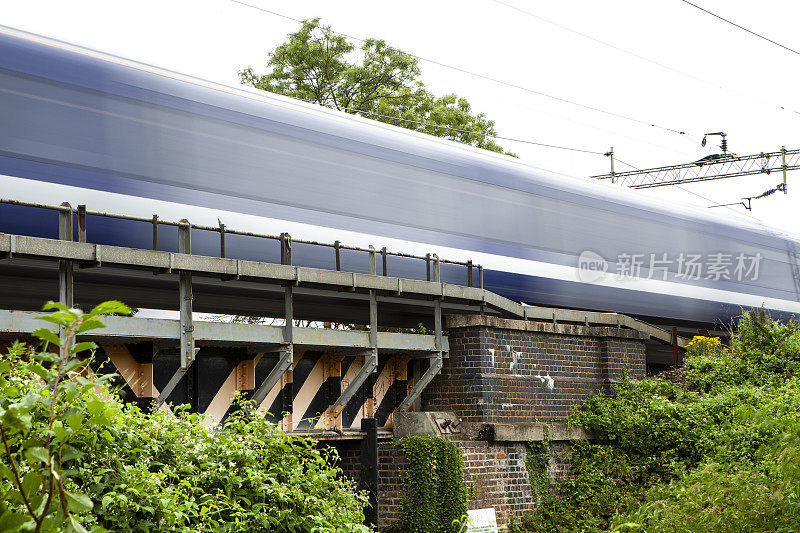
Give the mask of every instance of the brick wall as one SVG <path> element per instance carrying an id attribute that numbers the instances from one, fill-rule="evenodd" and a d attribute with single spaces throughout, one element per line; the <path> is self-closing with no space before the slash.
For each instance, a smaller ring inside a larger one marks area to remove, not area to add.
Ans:
<path id="1" fill-rule="evenodd" d="M 399 519 L 399 507 L 402 499 L 404 487 L 404 478 L 408 463 L 400 445 L 392 442 L 380 444 L 379 452 L 378 499 L 379 503 L 378 524 L 379 528 L 383 528 L 393 523 Z"/>
<path id="2" fill-rule="evenodd" d="M 423 392 L 423 410 L 453 411 L 465 421 L 491 423 L 528 424 L 536 421 L 551 422 L 563 420 L 575 404 L 584 400 L 590 392 L 608 391 L 611 380 L 619 379 L 626 369 L 632 377 L 641 378 L 645 373 L 645 346 L 643 333 L 629 329 L 556 324 L 475 316 L 448 317 L 450 352 L 440 373 Z"/>
<path id="3" fill-rule="evenodd" d="M 396 521 L 399 517 L 399 507 L 404 486 L 403 480 L 407 465 L 407 461 L 401 447 L 393 441 L 380 441 L 378 449 L 378 493 L 379 511 L 378 515 L 379 527 L 382 528 Z M 345 476 L 358 483 L 360 479 L 361 469 L 361 442 L 357 440 L 345 440 L 327 443 L 332 447 L 336 449 L 340 458 L 338 465 L 342 470 Z"/>
<path id="4" fill-rule="evenodd" d="M 525 464 L 527 449 L 524 442 L 507 442 L 455 441 L 461 450 L 464 463 L 464 477 L 467 490 L 468 509 L 495 508 L 499 523 L 506 523 L 513 517 L 520 517 L 532 510 L 534 505 L 529 476 Z M 403 482 L 407 461 L 400 445 L 392 441 L 384 441 L 379 444 L 379 476 L 378 495 L 379 507 L 378 524 L 381 530 L 399 519 L 399 508 L 404 486 Z M 341 441 L 334 445 L 340 456 L 340 466 L 347 477 L 358 482 L 360 469 L 360 445 L 358 441 Z M 553 445 L 553 452 L 548 469 L 553 482 L 569 475 L 570 443 L 555 441 Z"/>
<path id="5" fill-rule="evenodd" d="M 456 443 L 461 450 L 464 463 L 464 475 L 468 498 L 468 508 L 472 509 L 492 507 L 497 508 L 498 520 L 506 523 L 512 516 L 519 516 L 532 509 L 532 497 L 529 477 L 525 466 L 526 450 L 524 443 L 494 443 L 462 441 Z M 402 499 L 405 472 L 408 463 L 400 445 L 391 441 L 379 443 L 379 474 L 378 497 L 379 505 L 378 526 L 382 529 L 399 519 L 399 506 Z M 340 464 L 348 477 L 358 481 L 360 464 L 359 449 L 345 443 L 336 443 L 342 460 Z"/>
<path id="6" fill-rule="evenodd" d="M 532 489 L 525 463 L 527 453 L 525 443 L 510 442 L 506 443 L 460 442 L 464 464 L 464 475 L 468 496 L 468 509 L 496 508 L 498 523 L 507 523 L 513 515 L 518 517 L 533 509 Z"/>
<path id="7" fill-rule="evenodd" d="M 569 476 L 571 472 L 571 463 L 572 449 L 570 441 L 553 441 L 551 444 L 551 455 L 548 467 L 548 472 L 550 476 L 551 482 L 555 483 Z"/>
<path id="8" fill-rule="evenodd" d="M 537 422 L 561 422 L 574 406 L 592 392 L 608 392 L 612 381 L 620 378 L 626 370 L 632 377 L 643 378 L 645 374 L 645 336 L 636 330 L 511 320 L 476 316 L 455 316 L 447 320 L 450 350 L 441 372 L 426 389 L 423 395 L 423 411 L 453 411 L 465 424 L 513 427 L 529 426 Z M 499 523 L 506 523 L 514 516 L 521 516 L 533 508 L 534 502 L 525 461 L 527 453 L 526 440 L 509 438 L 494 441 L 472 440 L 465 434 L 453 437 L 461 448 L 470 509 L 492 507 L 496 509 Z M 379 527 L 383 528 L 397 520 L 407 462 L 400 446 L 391 440 L 379 443 Z M 551 479 L 556 481 L 569 475 L 571 447 L 568 440 L 555 440 L 548 468 Z M 358 481 L 360 466 L 360 444 L 342 442 L 335 444 L 342 457 L 341 466 L 347 475 Z M 577 438 L 562 435 L 562 439 Z"/>
<path id="9" fill-rule="evenodd" d="M 322 446 L 328 445 L 334 448 L 338 453 L 340 459 L 338 465 L 346 476 L 357 483 L 359 482 L 361 467 L 361 442 L 358 440 L 350 440 L 348 441 L 341 441 L 322 444 Z"/>

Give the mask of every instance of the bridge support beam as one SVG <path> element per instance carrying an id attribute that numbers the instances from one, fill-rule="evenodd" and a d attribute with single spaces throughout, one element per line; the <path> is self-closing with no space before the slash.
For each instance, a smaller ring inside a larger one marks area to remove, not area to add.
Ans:
<path id="1" fill-rule="evenodd" d="M 255 391 L 252 397 L 255 406 L 260 405 L 269 393 L 287 371 L 292 367 L 294 354 L 292 344 L 283 347 L 280 351 L 280 356 L 278 362 L 268 375 Z"/>
<path id="2" fill-rule="evenodd" d="M 353 396 L 376 370 L 378 365 L 378 355 L 377 348 L 366 352 L 363 366 L 330 408 L 334 415 L 338 416 Z"/>
<path id="3" fill-rule="evenodd" d="M 72 260 L 59 260 L 59 267 L 58 288 L 59 296 L 59 302 L 70 308 L 74 306 L 73 279 L 74 266 Z M 73 212 L 70 204 L 66 202 L 60 205 L 66 210 L 58 211 L 59 240 L 73 241 Z"/>
<path id="4" fill-rule="evenodd" d="M 375 290 L 369 290 L 369 340 L 370 348 L 364 354 L 364 362 L 362 367 L 329 408 L 332 418 L 337 418 L 355 394 L 373 374 L 378 368 L 378 336 L 377 313 L 377 298 Z M 362 422 L 366 420 L 374 424 L 374 418 L 373 391 L 369 390 L 368 407 L 368 415 Z M 376 274 L 376 256 L 374 247 L 370 246 L 370 274 Z"/>
<path id="5" fill-rule="evenodd" d="M 180 338 L 179 342 L 180 358 L 180 367 L 173 375 L 157 398 L 157 403 L 160 407 L 166 400 L 195 361 L 196 353 L 195 349 L 192 302 L 193 298 L 192 289 L 192 273 L 187 271 L 180 271 L 179 277 Z M 186 254 L 191 254 L 191 227 L 187 219 L 183 219 L 178 227 L 179 239 L 179 253 Z"/>
<path id="6" fill-rule="evenodd" d="M 443 359 L 442 352 L 436 352 L 430 359 L 430 364 L 425 373 L 421 376 L 419 380 L 415 382 L 413 388 L 406 397 L 396 409 L 401 412 L 408 411 L 420 396 L 423 391 L 427 386 L 441 370 L 443 363 Z"/>
<path id="7" fill-rule="evenodd" d="M 413 405 L 416 411 L 421 409 L 421 402 L 418 401 L 422 392 L 438 373 L 440 372 L 443 365 L 443 339 L 442 324 L 441 299 L 437 298 L 434 303 L 434 323 L 435 329 L 434 334 L 436 350 L 430 360 L 430 365 L 423 375 L 419 377 L 419 368 L 416 362 L 414 368 L 414 384 L 412 389 L 396 409 L 401 412 L 408 411 Z"/>

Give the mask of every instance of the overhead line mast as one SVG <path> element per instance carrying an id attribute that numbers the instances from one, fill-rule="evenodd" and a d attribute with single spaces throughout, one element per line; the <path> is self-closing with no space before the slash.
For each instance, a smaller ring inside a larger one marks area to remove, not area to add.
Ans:
<path id="1" fill-rule="evenodd" d="M 736 177 L 781 172 L 782 176 L 781 190 L 786 193 L 786 175 L 788 171 L 800 169 L 800 149 L 788 150 L 784 147 L 777 151 L 746 155 L 742 156 L 726 152 L 707 156 L 694 162 L 628 171 L 614 171 L 613 164 L 611 173 L 591 176 L 596 179 L 610 179 L 615 183 L 638 189 L 668 186 Z"/>

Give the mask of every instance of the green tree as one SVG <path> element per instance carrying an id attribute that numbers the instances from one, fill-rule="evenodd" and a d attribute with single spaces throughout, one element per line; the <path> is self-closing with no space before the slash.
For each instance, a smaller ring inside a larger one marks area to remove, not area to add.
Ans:
<path id="1" fill-rule="evenodd" d="M 343 36 L 333 32 L 330 27 L 320 25 L 319 18 L 303 21 L 299 30 L 289 35 L 287 40 L 268 55 L 268 73 L 258 75 L 251 66 L 239 72 L 241 82 L 252 87 L 308 101 L 349 113 L 362 115 L 373 119 L 496 152 L 517 156 L 506 151 L 492 140 L 496 135 L 493 121 L 488 119 L 484 113 L 473 113 L 470 103 L 466 99 L 455 94 L 437 96 L 428 91 L 421 81 L 418 59 L 390 46 L 384 40 L 366 39 L 358 49 Z"/>

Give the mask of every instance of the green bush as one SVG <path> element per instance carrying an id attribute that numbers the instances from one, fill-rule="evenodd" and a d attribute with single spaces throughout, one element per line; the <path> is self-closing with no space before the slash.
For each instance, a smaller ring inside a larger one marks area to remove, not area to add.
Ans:
<path id="1" fill-rule="evenodd" d="M 781 381 L 787 377 L 800 376 L 800 333 L 795 322 L 784 323 L 774 322 L 763 310 L 759 312 L 749 312 L 740 319 L 737 333 L 732 338 L 730 349 L 720 348 L 709 353 L 689 353 L 685 366 L 687 381 L 693 389 L 705 392 L 710 392 L 733 385 L 751 384 L 760 386 Z"/>
<path id="2" fill-rule="evenodd" d="M 800 426 L 800 333 L 795 323 L 775 323 L 763 312 L 743 315 L 727 349 L 717 339 L 697 338 L 690 345 L 683 370 L 686 385 L 678 385 L 658 379 L 624 380 L 609 398 L 594 394 L 570 418 L 571 423 L 583 426 L 598 437 L 596 441 L 575 443 L 573 450 L 572 476 L 558 484 L 554 494 L 522 521 L 527 531 L 669 531 L 694 532 L 717 531 L 800 531 L 800 439 L 796 428 Z"/>
<path id="3" fill-rule="evenodd" d="M 709 463 L 668 484 L 655 486 L 647 493 L 644 505 L 616 519 L 616 525 L 624 531 L 693 532 L 739 533 L 744 531 L 769 533 L 776 532 L 788 533 L 797 531 L 800 516 L 785 504 L 786 493 L 777 489 L 779 477 L 757 469 L 732 468 L 728 465 Z"/>
<path id="4" fill-rule="evenodd" d="M 466 487 L 463 476 L 463 462 L 459 449 L 452 441 L 439 437 L 412 436 L 404 438 L 401 442 L 408 464 L 405 474 L 405 490 L 400 509 L 400 519 L 390 530 L 408 533 L 456 533 L 461 531 L 467 509 L 466 496 Z"/>
<path id="5" fill-rule="evenodd" d="M 574 476 L 565 479 L 557 488 L 556 493 L 543 501 L 535 514 L 522 517 L 522 528 L 526 531 L 541 533 L 548 533 L 556 531 L 598 531 L 607 527 L 615 513 L 626 508 L 643 495 L 639 481 L 642 471 L 641 466 L 635 465 L 621 450 L 609 445 L 595 445 L 581 440 L 573 447 L 572 464 Z M 631 491 L 623 490 L 629 486 Z"/>
<path id="6" fill-rule="evenodd" d="M 111 376 L 87 377 L 88 360 L 76 356 L 94 349 L 93 343 L 72 344 L 75 335 L 102 326 L 100 315 L 127 312 L 127 307 L 117 302 L 106 302 L 88 313 L 51 303 L 56 312 L 43 318 L 66 329 L 64 339 L 44 328 L 34 334 L 57 348 L 59 353 L 37 352 L 17 342 L 0 361 L 0 430 L 3 460 L 0 464 L 0 531 L 125 531 L 148 532 L 172 531 L 299 532 L 365 532 L 363 510 L 366 500 L 334 465 L 336 455 L 316 449 L 314 441 L 287 436 L 261 417 L 250 417 L 246 408 L 237 412 L 222 427 L 208 428 L 201 423 L 202 416 L 180 409 L 148 415 L 133 406 L 122 404 L 108 386 Z"/>

